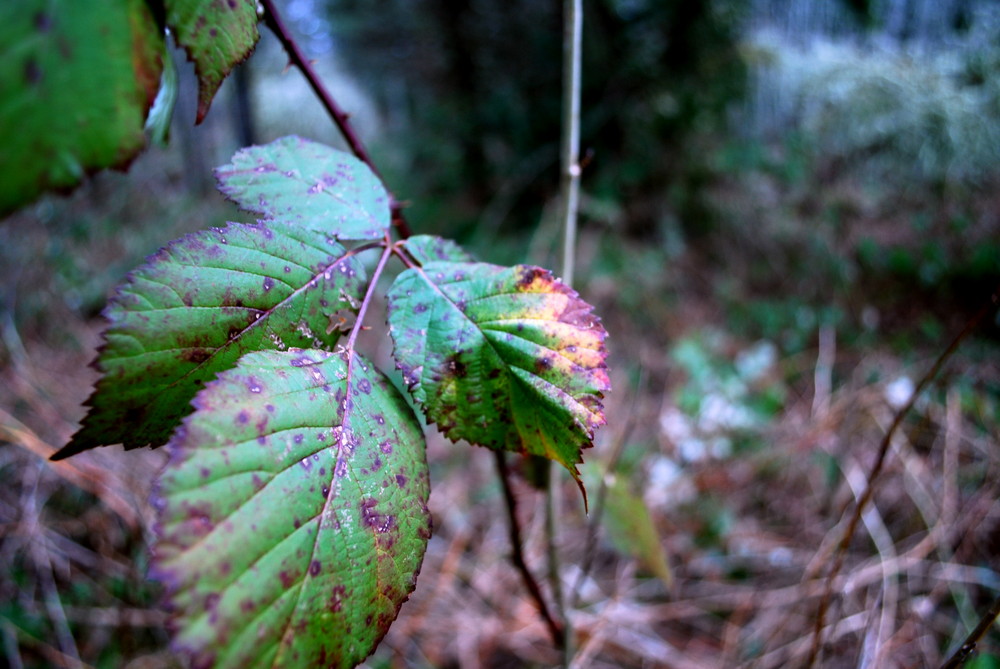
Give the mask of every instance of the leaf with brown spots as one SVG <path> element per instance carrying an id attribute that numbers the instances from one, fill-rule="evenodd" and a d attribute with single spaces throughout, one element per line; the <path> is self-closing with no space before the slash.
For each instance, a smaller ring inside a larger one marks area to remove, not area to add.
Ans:
<path id="1" fill-rule="evenodd" d="M 374 650 L 413 588 L 430 534 L 428 473 L 422 429 L 402 396 L 370 363 L 359 357 L 313 351 L 251 353 L 200 392 L 194 400 L 197 411 L 186 418 L 169 445 L 171 460 L 159 483 L 158 534 L 152 576 L 164 583 L 176 626 L 175 647 L 191 657 L 193 666 L 242 669 L 258 667 L 354 667 Z"/>
<path id="2" fill-rule="evenodd" d="M 98 446 L 122 443 L 128 448 L 164 445 L 181 419 L 191 411 L 190 402 L 197 391 L 249 351 L 295 347 L 333 347 L 341 333 L 328 329 L 331 313 L 353 311 L 367 284 L 361 263 L 336 242 L 322 234 L 281 223 L 249 225 L 230 222 L 229 227 L 192 234 L 170 244 L 132 273 L 110 302 L 104 314 L 110 322 L 95 366 L 103 375 L 88 403 L 91 408 L 80 429 L 56 457 L 61 458 Z"/>
<path id="3" fill-rule="evenodd" d="M 454 241 L 436 236 L 424 235 L 414 235 L 403 241 L 402 245 L 408 255 L 421 265 L 431 262 L 439 261 L 462 262 L 474 262 L 474 258 Z"/>
<path id="4" fill-rule="evenodd" d="M 231 164 L 218 168 L 215 173 L 221 191 L 242 208 L 268 219 L 286 222 L 324 232 L 342 240 L 375 240 L 383 238 L 390 225 L 389 197 L 383 185 L 365 164 L 353 156 L 318 143 L 290 135 L 266 145 L 245 148 L 236 153 Z"/>
<path id="5" fill-rule="evenodd" d="M 248 58 L 259 38 L 256 0 L 164 0 L 167 24 L 173 32 L 177 44 L 187 52 L 189 60 L 194 62 L 199 84 L 199 96 L 196 123 L 200 123 L 206 115 L 216 92 L 225 78 L 234 67 Z"/>
<path id="6" fill-rule="evenodd" d="M 581 450 L 592 445 L 594 430 L 605 422 L 601 401 L 610 384 L 606 368 L 605 330 L 587 302 L 545 270 L 530 266 L 502 267 L 483 263 L 429 262 L 401 273 L 389 291 L 389 327 L 395 345 L 394 357 L 413 396 L 427 415 L 452 441 L 462 439 L 487 447 L 543 456 L 563 464 L 580 481 L 576 466 L 581 460 Z"/>
<path id="7" fill-rule="evenodd" d="M 76 0 L 6 0 L 0 3 L 0 200 L 1 217 L 50 189 L 67 190 L 77 185 L 85 174 L 107 167 L 125 168 L 145 146 L 144 123 L 159 90 L 164 50 L 164 38 L 145 0 L 106 0 L 100 3 Z"/>

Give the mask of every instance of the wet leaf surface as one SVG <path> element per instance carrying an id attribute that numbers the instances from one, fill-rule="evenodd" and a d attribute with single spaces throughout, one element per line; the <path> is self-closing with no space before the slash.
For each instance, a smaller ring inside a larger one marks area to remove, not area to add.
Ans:
<path id="1" fill-rule="evenodd" d="M 429 487 L 421 427 L 402 397 L 370 363 L 359 357 L 313 351 L 251 353 L 200 392 L 194 402 L 197 410 L 186 419 L 169 444 L 171 459 L 159 485 L 158 535 L 152 575 L 165 583 L 178 630 L 174 645 L 191 656 L 195 667 L 353 667 L 374 650 L 413 588 L 431 530 L 427 503 Z"/>
<path id="2" fill-rule="evenodd" d="M 405 270 L 389 290 L 389 326 L 395 344 L 394 357 L 408 387 L 433 422 L 449 437 L 489 447 L 543 456 L 561 463 L 579 480 L 576 466 L 581 460 L 581 450 L 592 445 L 593 430 L 604 423 L 601 399 L 610 386 L 606 368 L 605 331 L 589 305 L 545 270 L 531 266 L 501 267 L 483 263 L 427 262 L 422 267 Z"/>

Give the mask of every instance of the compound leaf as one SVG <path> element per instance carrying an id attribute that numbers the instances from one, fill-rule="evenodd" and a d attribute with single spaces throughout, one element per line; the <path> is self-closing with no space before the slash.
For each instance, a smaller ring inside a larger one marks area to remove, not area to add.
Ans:
<path id="1" fill-rule="evenodd" d="M 464 439 L 474 444 L 542 456 L 561 463 L 579 480 L 576 464 L 581 462 L 581 449 L 592 445 L 593 430 L 604 423 L 601 399 L 610 386 L 606 368 L 605 332 L 590 306 L 546 270 L 529 266 L 501 267 L 490 264 L 434 261 L 402 272 L 389 290 L 389 323 L 395 347 L 394 357 L 414 398 L 421 404 L 428 417 L 452 440 Z"/>
<path id="2" fill-rule="evenodd" d="M 332 346 L 341 333 L 331 327 L 343 310 L 354 311 L 366 285 L 363 267 L 336 242 L 319 233 L 279 223 L 253 225 L 230 223 L 226 228 L 194 233 L 170 244 L 132 273 L 110 302 L 104 314 L 110 322 L 95 366 L 103 375 L 88 403 L 91 408 L 80 430 L 55 457 L 62 458 L 101 445 L 121 443 L 127 448 L 163 445 L 181 419 L 191 411 L 190 401 L 201 387 L 248 352 L 265 349 Z"/>
<path id="3" fill-rule="evenodd" d="M 195 667 L 353 667 L 374 650 L 413 588 L 430 533 L 425 443 L 418 421 L 398 391 L 369 363 L 358 356 L 310 351 L 250 353 L 195 397 L 196 412 L 187 417 L 170 442 L 171 460 L 159 484 L 158 531 L 152 574 L 166 585 L 177 631 L 175 645 L 191 656 Z"/>
<path id="4" fill-rule="evenodd" d="M 173 32 L 178 45 L 187 51 L 189 60 L 193 61 L 199 82 L 199 96 L 196 123 L 200 123 L 206 115 L 216 92 L 225 78 L 235 66 L 245 60 L 251 53 L 258 39 L 256 0 L 165 0 L 166 22 Z"/>
<path id="5" fill-rule="evenodd" d="M 293 223 L 300 226 L 328 231 L 341 240 L 374 240 L 383 238 L 390 225 L 389 197 L 382 184 L 364 163 L 350 155 L 318 143 L 290 135 L 266 145 L 245 148 L 236 153 L 231 164 L 218 168 L 215 173 L 221 191 L 242 208 L 266 218 Z"/>
<path id="6" fill-rule="evenodd" d="M 78 184 L 86 173 L 108 167 L 125 167 L 145 145 L 144 122 L 159 89 L 164 49 L 163 35 L 144 0 L 105 0 L 101 2 L 81 2 L 77 0 L 14 0 L 0 3 L 0 175 L 0 216 L 10 212 L 49 189 L 68 189 Z"/>

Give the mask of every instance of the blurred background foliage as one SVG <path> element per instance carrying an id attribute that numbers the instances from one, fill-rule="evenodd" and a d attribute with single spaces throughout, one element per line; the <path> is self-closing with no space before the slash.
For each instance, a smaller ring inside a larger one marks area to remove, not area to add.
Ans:
<path id="1" fill-rule="evenodd" d="M 598 309 L 609 331 L 615 391 L 607 402 L 610 424 L 587 459 L 586 474 L 607 505 L 590 519 L 571 509 L 563 530 L 564 580 L 573 589 L 581 666 L 796 666 L 802 660 L 817 600 L 814 573 L 887 425 L 931 363 L 1000 280 L 1000 6 L 988 0 L 588 0 L 584 2 L 583 193 L 577 288 Z M 224 88 L 205 125 L 193 128 L 194 84 L 190 66 L 175 54 L 182 85 L 169 145 L 151 148 L 126 174 L 102 174 L 68 197 L 47 197 L 0 224 L 0 443 L 0 580 L 3 657 L 24 666 L 172 666 L 153 592 L 141 584 L 146 488 L 164 454 L 126 455 L 110 448 L 69 461 L 87 475 L 50 468 L 38 457 L 71 435 L 94 374 L 84 367 L 99 341 L 99 309 L 124 274 L 171 238 L 230 219 L 247 220 L 211 189 L 211 170 L 240 146 L 293 132 L 335 144 L 340 141 L 304 82 L 266 33 L 256 54 Z M 487 262 L 556 265 L 561 2 L 462 0 L 288 0 L 280 4 L 334 95 L 348 110 L 415 230 L 457 238 Z M 894 445 L 862 536 L 852 544 L 847 563 L 855 585 L 834 613 L 824 666 L 931 666 L 952 649 L 1000 587 L 1000 450 L 1000 374 L 997 321 L 991 317 L 915 407 Z M 506 536 L 489 458 L 432 440 L 434 534 L 418 590 L 370 666 L 546 666 L 556 661 L 507 561 Z M 524 484 L 518 491 L 529 534 L 528 559 L 540 572 L 544 559 L 537 494 Z M 996 635 L 986 638 L 977 666 L 994 666 L 1000 651 Z M 116 489 L 127 502 L 105 509 Z M 594 516 L 605 526 L 589 541 Z"/>

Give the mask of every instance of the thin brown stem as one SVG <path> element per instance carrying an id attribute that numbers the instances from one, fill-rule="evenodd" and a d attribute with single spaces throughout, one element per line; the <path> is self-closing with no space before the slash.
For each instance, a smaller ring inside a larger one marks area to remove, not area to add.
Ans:
<path id="1" fill-rule="evenodd" d="M 354 155 L 363 162 L 381 179 L 381 175 L 371 159 L 363 143 L 350 122 L 349 116 L 336 102 L 323 84 L 312 64 L 304 55 L 279 14 L 273 0 L 261 0 L 261 5 L 264 11 L 263 20 L 279 40 L 289 57 L 291 63 L 301 71 L 312 89 L 343 136 Z M 406 238 L 412 234 L 402 212 L 402 205 L 392 196 L 392 223 L 401 237 Z"/>
<path id="2" fill-rule="evenodd" d="M 526 565 L 522 549 L 522 536 L 520 524 L 517 518 L 517 504 L 509 480 L 509 472 L 504 453 L 500 451 L 494 451 L 498 474 L 501 484 L 508 514 L 509 533 L 512 550 L 511 560 L 515 567 L 521 575 L 525 586 L 535 603 L 543 620 L 548 628 L 554 645 L 561 650 L 565 644 L 565 636 L 564 627 L 554 619 L 545 600 L 538 583 Z"/>
<path id="3" fill-rule="evenodd" d="M 874 495 L 874 485 L 883 468 L 893 437 L 921 394 L 936 377 L 943 366 L 963 342 L 996 307 L 1000 300 L 1000 286 L 993 293 L 990 298 L 968 322 L 922 378 L 905 405 L 898 410 L 889 428 L 882 439 L 874 465 L 869 473 L 864 491 L 858 499 L 843 536 L 836 549 L 830 570 L 826 578 L 826 585 L 818 607 L 814 625 L 810 652 L 806 666 L 812 668 L 818 659 L 822 643 L 822 633 L 825 623 L 825 619 L 832 600 L 834 583 L 843 567 L 847 549 L 855 534 L 866 507 Z"/>
<path id="4" fill-rule="evenodd" d="M 947 661 L 942 665 L 940 669 L 959 669 L 972 654 L 981 638 L 988 632 L 1000 615 L 1000 597 L 997 597 L 972 632 L 968 635 L 963 643 Z"/>

